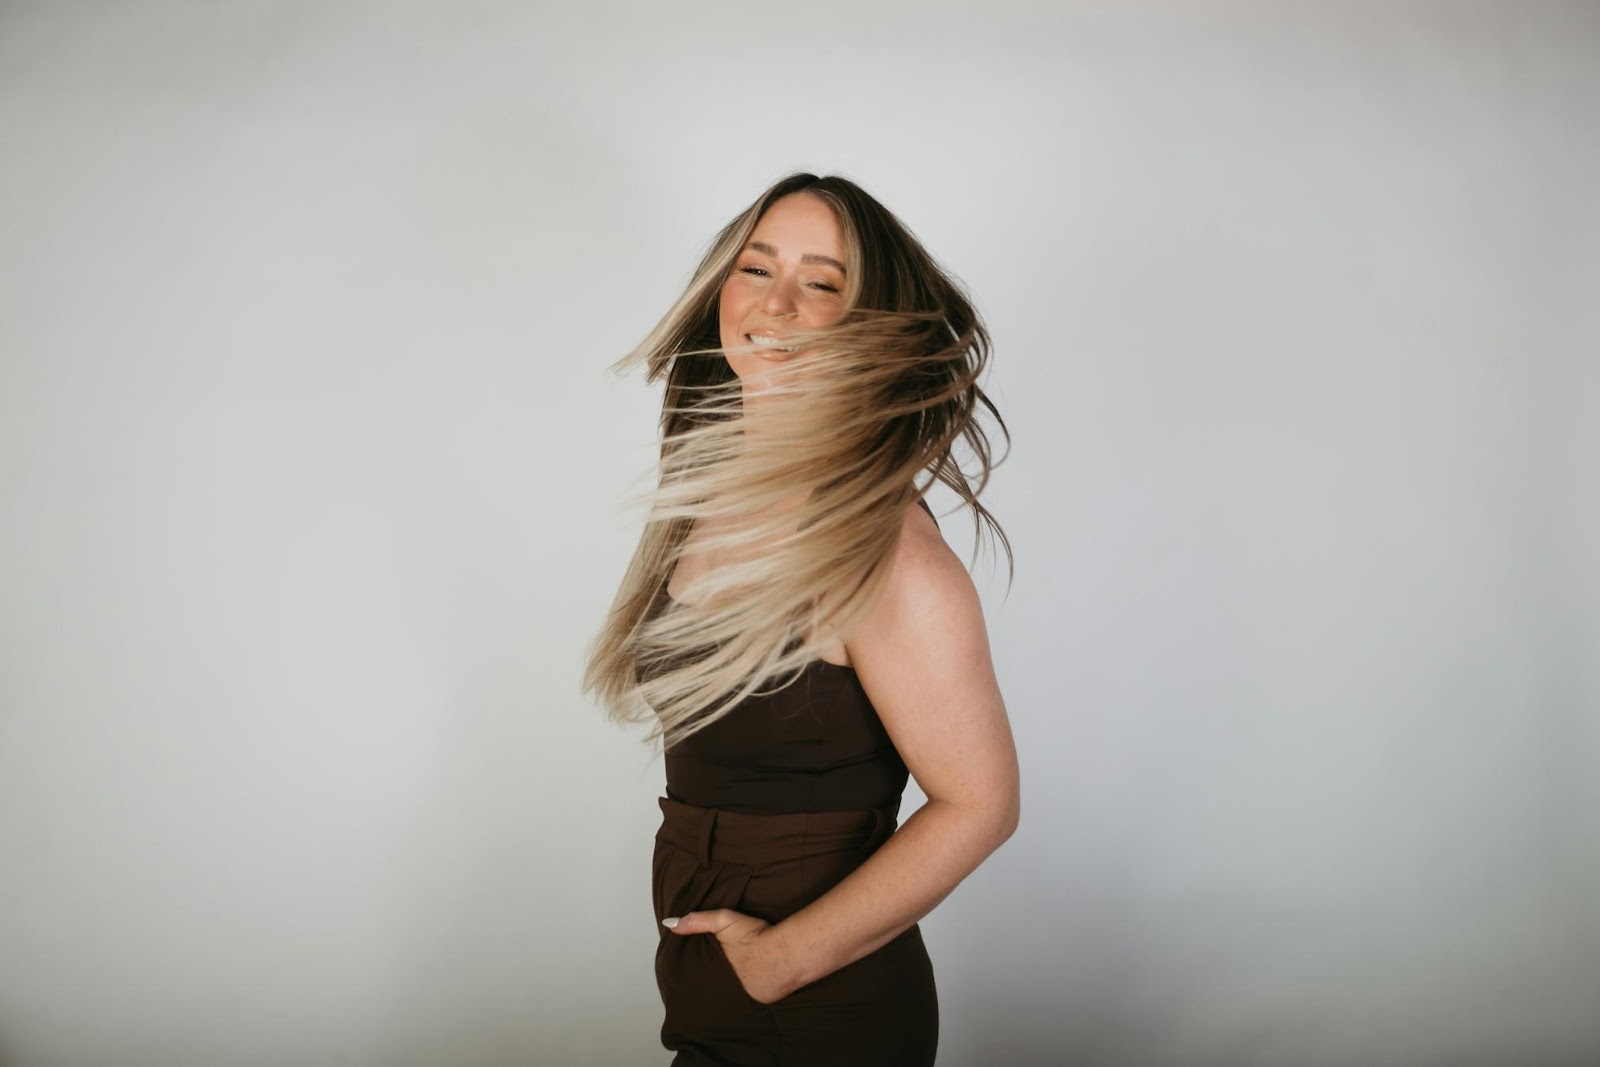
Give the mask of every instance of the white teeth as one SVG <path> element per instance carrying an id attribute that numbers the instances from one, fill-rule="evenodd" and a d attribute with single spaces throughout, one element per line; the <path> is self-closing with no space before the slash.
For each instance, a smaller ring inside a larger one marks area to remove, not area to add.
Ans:
<path id="1" fill-rule="evenodd" d="M 778 344 L 778 338 L 768 335 L 760 335 L 748 334 L 747 338 L 754 344 L 761 347 L 771 348 L 780 351 L 791 352 L 796 350 L 791 347 L 784 347 Z"/>

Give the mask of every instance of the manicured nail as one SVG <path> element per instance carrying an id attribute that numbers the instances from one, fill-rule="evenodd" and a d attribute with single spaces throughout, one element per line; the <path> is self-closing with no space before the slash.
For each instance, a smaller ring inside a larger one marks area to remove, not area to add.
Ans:
<path id="1" fill-rule="evenodd" d="M 680 921 L 678 917 L 670 917 L 662 920 L 662 925 L 670 929 L 675 928 Z"/>

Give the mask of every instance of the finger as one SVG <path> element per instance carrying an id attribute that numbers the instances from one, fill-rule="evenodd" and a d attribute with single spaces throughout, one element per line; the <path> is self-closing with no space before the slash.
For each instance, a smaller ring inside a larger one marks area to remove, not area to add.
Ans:
<path id="1" fill-rule="evenodd" d="M 664 919 L 663 924 L 677 934 L 691 934 L 714 933 L 727 925 L 730 920 L 730 914 L 725 908 L 704 912 L 691 912 L 681 917 Z"/>

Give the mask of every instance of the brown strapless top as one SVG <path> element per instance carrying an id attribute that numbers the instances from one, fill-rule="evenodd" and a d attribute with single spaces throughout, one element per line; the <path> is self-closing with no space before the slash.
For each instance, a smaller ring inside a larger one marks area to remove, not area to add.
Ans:
<path id="1" fill-rule="evenodd" d="M 748 697 L 723 717 L 665 751 L 666 792 L 670 798 L 694 805 L 755 814 L 856 810 L 898 804 L 909 774 L 853 669 L 818 659 L 811 661 L 793 683 L 773 695 Z M 663 583 L 652 612 L 670 598 Z"/>

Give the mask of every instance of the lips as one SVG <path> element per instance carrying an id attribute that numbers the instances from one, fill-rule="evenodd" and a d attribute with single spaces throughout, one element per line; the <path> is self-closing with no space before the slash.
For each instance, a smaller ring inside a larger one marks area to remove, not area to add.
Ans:
<path id="1" fill-rule="evenodd" d="M 781 352 L 791 353 L 797 350 L 793 347 L 782 344 L 788 339 L 779 335 L 762 333 L 752 333 L 745 336 L 753 344 L 763 348 Z"/>

